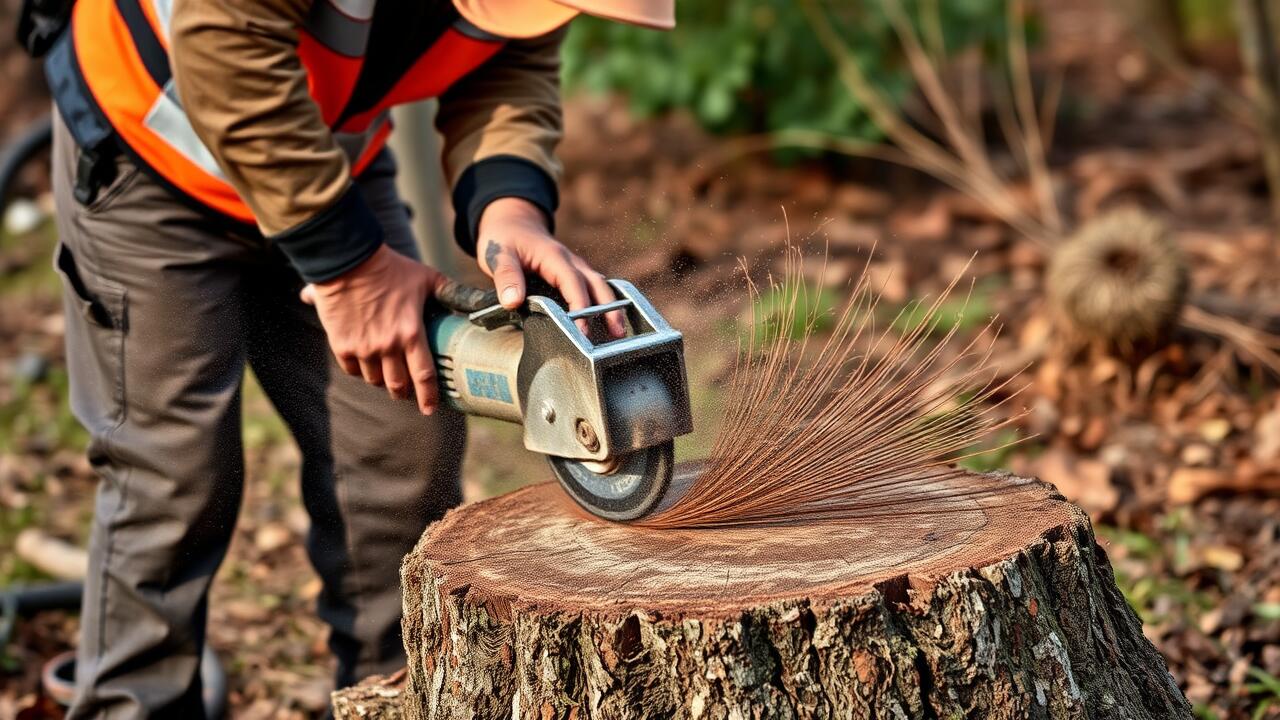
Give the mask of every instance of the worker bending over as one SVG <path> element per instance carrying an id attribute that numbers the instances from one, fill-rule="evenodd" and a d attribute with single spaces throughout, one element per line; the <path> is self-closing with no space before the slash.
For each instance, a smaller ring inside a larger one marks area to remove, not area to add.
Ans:
<path id="1" fill-rule="evenodd" d="M 552 235 L 559 167 L 553 153 L 561 134 L 558 48 L 567 24 L 579 11 L 659 29 L 674 25 L 671 0 L 77 0 L 68 27 L 48 55 L 47 67 L 58 110 L 54 147 L 54 181 L 60 241 L 56 262 L 64 277 L 72 408 L 91 434 L 89 457 L 101 476 L 92 530 L 72 718 L 201 717 L 199 670 L 210 582 L 227 550 L 242 497 L 241 387 L 247 363 L 301 447 L 302 498 L 311 518 L 306 548 L 323 583 L 318 612 L 329 625 L 340 685 L 403 665 L 398 565 L 426 526 L 460 501 L 459 474 L 465 431 L 460 415 L 441 406 L 422 321 L 422 308 L 443 276 L 419 261 L 406 207 L 395 189 L 396 163 L 386 146 L 392 105 L 438 96 L 445 169 L 456 210 L 455 238 L 493 280 L 505 307 L 523 302 L 526 269 L 556 286 L 573 310 L 614 298 L 603 277 Z"/>

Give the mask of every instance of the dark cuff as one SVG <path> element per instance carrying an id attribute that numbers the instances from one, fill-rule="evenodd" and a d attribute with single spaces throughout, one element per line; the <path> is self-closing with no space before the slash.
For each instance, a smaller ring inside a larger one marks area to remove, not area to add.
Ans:
<path id="1" fill-rule="evenodd" d="M 459 246 L 473 257 L 476 253 L 478 227 L 483 210 L 493 201 L 505 197 L 516 197 L 527 200 L 541 209 L 546 217 L 548 229 L 554 232 L 554 213 L 558 206 L 558 191 L 555 183 L 547 172 L 531 161 L 513 155 L 501 155 L 484 159 L 471 165 L 461 176 L 453 193 L 453 200 L 456 218 L 454 232 Z"/>
<path id="2" fill-rule="evenodd" d="M 357 187 L 353 185 L 331 206 L 304 222 L 270 239 L 278 245 L 306 281 L 312 283 L 327 281 L 357 266 L 375 252 L 383 243 L 383 230 L 376 216 L 368 206 Z"/>

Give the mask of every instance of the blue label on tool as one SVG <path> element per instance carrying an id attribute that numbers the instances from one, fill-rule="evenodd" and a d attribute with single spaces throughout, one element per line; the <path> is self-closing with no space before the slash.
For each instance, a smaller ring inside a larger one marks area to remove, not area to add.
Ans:
<path id="1" fill-rule="evenodd" d="M 471 369 L 465 369 L 469 393 L 474 396 L 504 402 L 509 404 L 513 402 L 506 376 L 491 372 Z"/>

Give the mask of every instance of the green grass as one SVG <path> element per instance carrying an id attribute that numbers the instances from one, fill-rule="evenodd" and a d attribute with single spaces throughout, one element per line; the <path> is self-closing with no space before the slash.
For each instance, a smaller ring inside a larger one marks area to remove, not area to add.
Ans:
<path id="1" fill-rule="evenodd" d="M 36 293 L 49 297 L 56 297 L 61 291 L 60 279 L 53 267 L 52 254 L 57 241 L 56 230 L 52 220 L 46 220 L 31 232 L 15 236 L 0 228 L 0 253 L 20 257 L 34 255 L 29 264 L 17 271 L 0 275 L 0 295 L 6 302 Z"/>
<path id="2" fill-rule="evenodd" d="M 753 313 L 755 346 L 761 347 L 781 336 L 793 341 L 803 340 L 807 335 L 827 332 L 834 327 L 838 311 L 842 304 L 842 298 L 833 290 L 828 288 L 798 287 L 787 283 L 762 292 L 754 301 Z M 794 311 L 790 310 L 794 300 Z"/>
<path id="3" fill-rule="evenodd" d="M 1016 454 L 1031 452 L 1037 448 L 1025 442 L 1018 443 L 1020 436 L 1016 429 L 1007 427 L 998 431 L 979 446 L 969 449 L 966 453 L 978 453 L 959 461 L 958 466 L 976 472 L 988 472 L 1007 467 L 1010 459 Z"/>
<path id="4" fill-rule="evenodd" d="M 1182 579 L 1170 573 L 1158 573 L 1147 575 L 1130 575 L 1125 563 L 1114 563 L 1116 583 L 1132 608 L 1146 624 L 1160 624 L 1171 621 L 1193 626 L 1202 614 L 1216 604 L 1209 593 L 1193 589 Z M 1175 572 L 1188 566 L 1190 535 L 1185 526 L 1185 519 L 1177 512 L 1163 518 L 1162 529 L 1168 534 L 1164 538 L 1156 539 L 1135 530 L 1102 525 L 1096 527 L 1097 535 L 1107 543 L 1122 547 L 1130 558 L 1143 567 L 1169 567 Z"/>
<path id="5" fill-rule="evenodd" d="M 11 397 L 0 404 L 0 453 L 19 453 L 31 447 L 41 447 L 54 451 L 64 449 L 82 449 L 89 437 L 72 413 L 68 404 L 69 381 L 65 367 L 51 367 L 44 379 L 31 383 L 15 383 Z"/>
<path id="6" fill-rule="evenodd" d="M 55 362 L 43 377 L 33 383 L 4 378 L 11 386 L 0 390 L 0 453 L 21 452 L 25 447 L 38 446 L 53 451 L 84 446 L 87 436 L 71 413 L 67 401 L 69 383 L 66 370 Z M 0 255 L 25 259 L 25 264 L 0 275 L 0 312 L 20 315 L 24 313 L 42 315 L 60 310 L 62 286 L 58 273 L 53 267 L 52 257 L 57 241 L 53 220 L 46 220 L 30 232 L 15 236 L 5 231 L 0 222 Z M 0 358 L 0 362 L 14 361 L 26 348 L 19 346 L 6 348 Z"/>
<path id="7" fill-rule="evenodd" d="M 957 292 L 939 304 L 929 335 L 941 337 L 954 329 L 959 333 L 976 330 L 986 325 L 995 313 L 994 293 L 1004 282 L 998 278 L 987 278 L 975 284 L 972 293 Z M 925 322 L 928 311 L 934 300 L 919 297 L 896 307 L 886 305 L 880 315 L 896 331 L 903 334 L 916 330 Z"/>
<path id="8" fill-rule="evenodd" d="M 1203 705 L 1195 705 L 1193 708 L 1193 715 L 1199 720 L 1220 720 L 1220 716 L 1210 707 Z"/>
<path id="9" fill-rule="evenodd" d="M 69 382 L 65 368 L 55 363 L 41 379 L 31 381 L 7 379 L 9 385 L 0 392 L 0 454 L 15 457 L 34 452 L 46 457 L 61 450 L 83 451 L 88 436 L 72 414 L 68 405 Z M 31 232 L 15 236 L 0 229 L 0 252 L 11 258 L 26 258 L 27 264 L 0 276 L 0 305 L 5 313 L 46 312 L 57 304 L 61 291 L 61 283 L 51 261 L 57 237 L 52 221 L 45 221 Z M 20 488 L 30 496 L 30 505 L 0 509 L 0 547 L 11 551 L 0 551 L 0 587 L 43 581 L 46 576 L 12 552 L 18 534 L 26 528 L 45 525 L 48 519 L 45 505 L 41 501 L 45 480 L 43 472 L 37 470 Z M 11 348 L 2 361 L 10 361 L 20 354 L 20 348 Z"/>
<path id="10" fill-rule="evenodd" d="M 43 514 L 34 504 L 18 509 L 6 509 L 0 513 L 0 548 L 13 548 L 19 533 L 24 529 L 42 524 Z M 49 579 L 44 573 L 17 556 L 16 552 L 1 552 L 0 557 L 0 588 L 30 584 Z"/>
<path id="11" fill-rule="evenodd" d="M 1280 603 L 1268 602 L 1270 603 L 1259 603 L 1254 605 L 1252 609 L 1253 614 L 1259 619 L 1272 621 L 1276 620 L 1280 620 Z"/>
<path id="12" fill-rule="evenodd" d="M 252 372 L 246 369 L 242 384 L 242 406 L 243 410 L 242 431 L 243 442 L 246 450 L 260 450 L 291 442 L 292 438 L 287 426 L 276 412 L 265 392 Z"/>
<path id="13" fill-rule="evenodd" d="M 1256 703 L 1250 720 L 1258 720 L 1266 716 L 1267 712 L 1273 707 L 1280 707 L 1280 679 L 1257 667 L 1251 667 L 1247 673 L 1252 682 L 1246 683 L 1245 687 Z"/>

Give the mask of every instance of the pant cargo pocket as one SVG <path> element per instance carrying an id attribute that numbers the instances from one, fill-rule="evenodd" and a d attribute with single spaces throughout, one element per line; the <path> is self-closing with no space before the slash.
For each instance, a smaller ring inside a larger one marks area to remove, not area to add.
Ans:
<path id="1" fill-rule="evenodd" d="M 72 249 L 59 242 L 55 257 L 55 267 L 63 279 L 67 361 L 70 379 L 71 406 L 74 414 L 97 441 L 122 420 L 124 409 L 124 343 L 127 326 L 127 302 L 124 288 L 105 279 L 82 274 Z"/>

